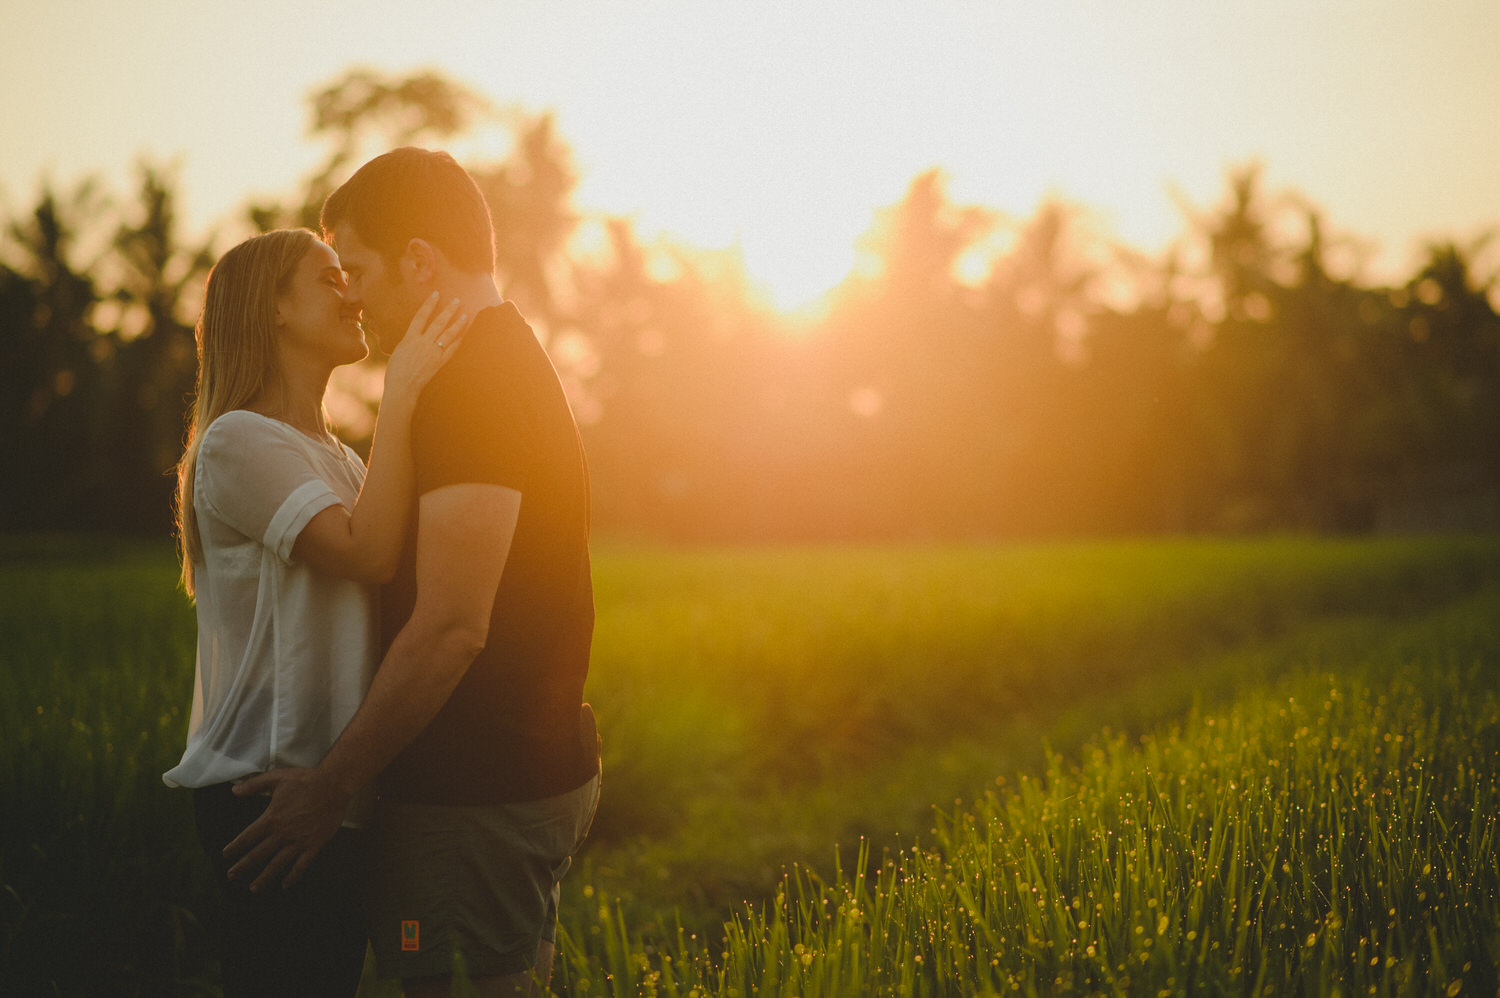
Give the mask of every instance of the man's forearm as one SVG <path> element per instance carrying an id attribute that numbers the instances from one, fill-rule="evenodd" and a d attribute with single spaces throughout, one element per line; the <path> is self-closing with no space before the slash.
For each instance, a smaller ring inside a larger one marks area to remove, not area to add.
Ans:
<path id="1" fill-rule="evenodd" d="M 315 768 L 345 798 L 351 797 L 375 778 L 433 719 L 452 693 L 483 645 L 483 637 L 460 625 L 437 621 L 425 622 L 414 616 L 396 637 L 378 669 L 365 700 L 324 760 Z"/>
<path id="2" fill-rule="evenodd" d="M 350 796 L 369 783 L 433 720 L 485 644 L 499 580 L 502 576 L 518 518 L 521 494 L 515 490 L 495 485 L 457 484 L 426 491 L 420 499 L 416 565 L 417 600 L 411 616 L 396 636 L 361 707 L 316 771 L 318 779 L 335 791 Z"/>

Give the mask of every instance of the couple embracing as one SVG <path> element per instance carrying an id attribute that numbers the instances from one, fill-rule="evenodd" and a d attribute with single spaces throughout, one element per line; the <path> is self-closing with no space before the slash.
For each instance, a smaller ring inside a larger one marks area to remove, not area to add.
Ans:
<path id="1" fill-rule="evenodd" d="M 306 230 L 269 231 L 228 250 L 211 271 L 198 330 L 198 388 L 177 491 L 184 581 L 197 606 L 198 660 L 186 752 L 164 781 L 192 789 L 199 838 L 224 889 L 222 957 L 225 995 L 354 995 L 369 941 L 382 977 L 400 978 L 408 996 L 448 995 L 453 953 L 459 950 L 481 995 L 528 993 L 545 986 L 553 960 L 559 884 L 591 823 L 599 792 L 599 739 L 583 696 L 594 618 L 588 539 L 588 478 L 577 430 L 556 373 L 523 317 L 497 290 L 491 214 L 474 180 L 447 154 L 403 147 L 370 161 L 324 203 L 321 240 Z M 329 432 L 322 401 L 332 370 L 366 356 L 365 330 L 391 358 L 368 467 Z"/>

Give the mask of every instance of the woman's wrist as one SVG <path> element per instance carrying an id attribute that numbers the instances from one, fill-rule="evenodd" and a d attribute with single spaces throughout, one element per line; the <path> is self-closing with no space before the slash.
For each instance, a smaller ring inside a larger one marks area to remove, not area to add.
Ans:
<path id="1" fill-rule="evenodd" d="M 383 425 L 409 422 L 415 411 L 419 393 L 400 391 L 382 398 L 377 418 L 377 425 Z"/>

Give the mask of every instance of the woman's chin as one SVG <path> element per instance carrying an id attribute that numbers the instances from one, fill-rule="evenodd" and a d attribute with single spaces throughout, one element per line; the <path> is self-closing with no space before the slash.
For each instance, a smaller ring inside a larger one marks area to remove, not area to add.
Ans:
<path id="1" fill-rule="evenodd" d="M 363 360 L 371 353 L 362 336 L 358 341 L 350 344 L 342 351 L 337 361 L 338 366 L 354 364 Z"/>
<path id="2" fill-rule="evenodd" d="M 354 336 L 348 345 L 345 359 L 341 360 L 340 364 L 348 364 L 357 363 L 365 359 L 370 353 L 367 333 L 363 328 L 357 325 L 353 327 Z"/>

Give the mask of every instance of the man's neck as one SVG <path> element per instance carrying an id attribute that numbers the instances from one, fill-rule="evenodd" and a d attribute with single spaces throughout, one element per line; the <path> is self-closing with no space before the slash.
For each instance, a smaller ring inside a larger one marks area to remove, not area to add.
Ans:
<path id="1" fill-rule="evenodd" d="M 443 284 L 442 293 L 443 299 L 457 298 L 462 302 L 461 310 L 472 318 L 483 309 L 500 305 L 504 300 L 491 274 L 456 274 Z"/>

